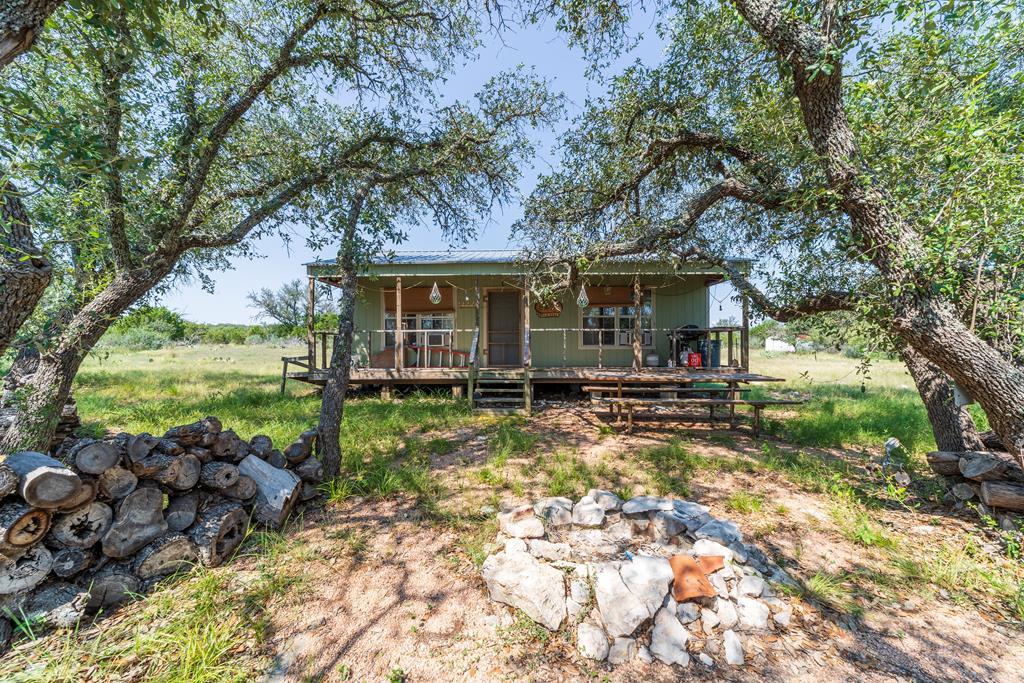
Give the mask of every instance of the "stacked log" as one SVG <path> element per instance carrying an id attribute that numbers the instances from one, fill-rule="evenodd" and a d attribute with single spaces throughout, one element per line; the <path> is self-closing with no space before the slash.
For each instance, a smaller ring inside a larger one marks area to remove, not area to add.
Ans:
<path id="1" fill-rule="evenodd" d="M 951 492 L 956 499 L 962 501 L 978 498 L 986 505 L 994 510 L 1024 511 L 1024 471 L 1013 457 L 1006 452 L 994 451 L 966 451 L 962 452 L 936 451 L 927 454 L 927 460 L 933 471 L 946 477 L 951 486 Z"/>
<path id="2" fill-rule="evenodd" d="M 54 456 L 28 451 L 10 454 L 0 465 L 0 606 L 16 614 L 23 611 L 44 624 L 63 627 L 113 606 L 164 578 L 199 564 L 212 568 L 229 560 L 246 535 L 251 520 L 279 529 L 299 502 L 316 495 L 324 470 L 313 454 L 316 432 L 310 429 L 280 451 L 265 434 L 245 441 L 213 416 L 191 424 L 172 427 L 162 436 L 123 433 L 104 439 L 85 438 L 63 443 Z M 0 617 L 0 637 L 10 626 Z"/>

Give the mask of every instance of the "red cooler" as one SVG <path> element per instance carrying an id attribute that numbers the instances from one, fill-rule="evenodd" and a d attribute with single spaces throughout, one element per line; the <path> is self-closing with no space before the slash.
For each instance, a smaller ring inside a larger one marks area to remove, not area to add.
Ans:
<path id="1" fill-rule="evenodd" d="M 692 352 L 687 354 L 687 366 L 690 367 L 697 368 L 702 367 L 701 360 L 701 354 Z"/>

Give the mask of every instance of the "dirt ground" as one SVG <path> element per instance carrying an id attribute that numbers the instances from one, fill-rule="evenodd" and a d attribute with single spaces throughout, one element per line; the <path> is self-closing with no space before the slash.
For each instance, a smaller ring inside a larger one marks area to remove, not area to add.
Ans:
<path id="1" fill-rule="evenodd" d="M 569 628 L 553 635 L 515 618 L 510 609 L 490 601 L 476 565 L 466 556 L 463 530 L 428 517 L 410 498 L 386 501 L 353 499 L 306 514 L 299 536 L 310 547 L 301 570 L 307 579 L 301 599 L 277 611 L 271 626 L 278 664 L 268 680 L 549 681 L 670 681 L 697 675 L 704 679 L 795 681 L 1019 681 L 1024 670 L 1024 634 L 995 610 L 934 591 L 926 595 L 861 598 L 857 617 L 794 596 L 794 621 L 787 631 L 765 638 L 763 651 L 748 652 L 748 666 L 707 670 L 693 663 L 686 670 L 638 661 L 611 669 L 578 656 Z M 821 570 L 840 577 L 869 574 L 882 561 L 874 549 L 854 544 L 835 531 L 827 495 L 808 492 L 775 472 L 716 471 L 713 475 L 694 477 L 689 498 L 710 506 L 714 515 L 735 519 L 749 537 L 799 579 Z M 546 494 L 541 484 L 527 474 L 551 447 L 571 451 L 580 462 L 628 481 L 637 466 L 628 462 L 637 450 L 669 441 L 681 425 L 668 422 L 649 425 L 633 434 L 609 434 L 601 419 L 583 407 L 557 406 L 545 409 L 522 427 L 544 438 L 531 453 L 517 454 L 505 467 L 524 474 L 518 491 L 501 490 L 502 500 L 530 500 Z M 431 467 L 450 494 L 443 502 L 449 510 L 476 513 L 492 499 L 495 488 L 466 475 L 488 458 L 487 438 L 470 427 L 444 434 L 456 448 L 431 460 Z M 913 543 L 929 544 L 970 531 L 970 522 L 950 516 L 891 510 L 884 513 L 886 528 Z M 764 442 L 737 431 L 717 440 L 704 427 L 691 425 L 689 449 L 706 458 L 734 457 L 760 449 Z M 752 491 L 772 505 L 755 515 L 739 515 L 725 506 L 735 491 Z M 822 452 L 822 458 L 845 455 Z"/>

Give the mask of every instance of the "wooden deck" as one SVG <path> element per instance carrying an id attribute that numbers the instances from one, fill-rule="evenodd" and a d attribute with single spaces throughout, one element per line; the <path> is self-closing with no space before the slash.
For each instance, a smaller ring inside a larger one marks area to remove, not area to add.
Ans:
<path id="1" fill-rule="evenodd" d="M 636 372 L 631 368 L 561 367 L 543 368 L 531 367 L 529 371 L 530 382 L 540 384 L 647 384 L 738 383 L 781 382 L 781 379 L 734 368 L 700 369 L 676 368 L 647 368 Z M 467 383 L 470 377 L 470 368 L 423 368 L 416 367 L 399 370 L 391 368 L 352 368 L 349 383 L 376 385 L 457 385 Z M 477 377 L 519 379 L 524 378 L 525 368 L 479 368 Z M 311 371 L 307 370 L 287 373 L 286 378 L 322 386 L 326 381 L 327 371 L 319 368 Z"/>

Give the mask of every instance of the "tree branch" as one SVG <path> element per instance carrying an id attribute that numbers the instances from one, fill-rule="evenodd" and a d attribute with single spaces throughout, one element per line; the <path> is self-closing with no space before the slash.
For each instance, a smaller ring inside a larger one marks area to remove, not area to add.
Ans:
<path id="1" fill-rule="evenodd" d="M 106 200 L 108 215 L 108 227 L 115 266 L 120 270 L 126 270 L 132 267 L 132 256 L 126 229 L 125 202 L 120 164 L 121 160 L 120 148 L 123 117 L 122 94 L 121 88 L 123 79 L 130 67 L 130 33 L 123 7 L 114 22 L 118 45 L 113 49 L 112 64 L 101 60 L 100 65 L 103 80 L 101 86 L 106 109 L 104 138 L 107 149 L 106 178 Z"/>

